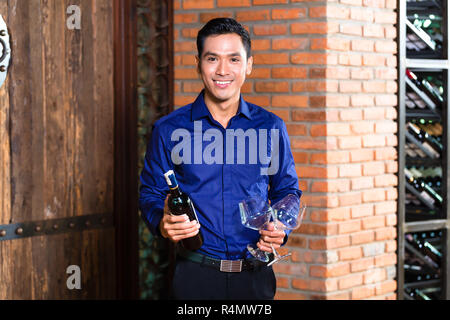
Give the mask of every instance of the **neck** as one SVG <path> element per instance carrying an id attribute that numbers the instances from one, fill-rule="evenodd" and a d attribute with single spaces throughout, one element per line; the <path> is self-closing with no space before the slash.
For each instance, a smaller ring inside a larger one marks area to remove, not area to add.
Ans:
<path id="1" fill-rule="evenodd" d="M 237 112 L 239 107 L 240 99 L 240 95 L 231 99 L 224 101 L 219 100 L 212 97 L 205 89 L 204 96 L 204 101 L 214 120 L 218 121 L 225 129 L 229 121 Z"/>

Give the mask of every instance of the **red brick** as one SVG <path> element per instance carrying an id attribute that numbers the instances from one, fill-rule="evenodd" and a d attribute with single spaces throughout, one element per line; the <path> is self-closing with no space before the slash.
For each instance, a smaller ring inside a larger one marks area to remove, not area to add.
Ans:
<path id="1" fill-rule="evenodd" d="M 276 67 L 272 68 L 272 77 L 275 78 L 285 78 L 302 79 L 306 79 L 307 77 L 307 72 L 308 72 L 307 68 L 301 67 Z"/>
<path id="2" fill-rule="evenodd" d="M 376 241 L 391 240 L 396 238 L 396 229 L 392 227 L 385 227 L 387 228 L 382 228 L 375 230 L 375 239 Z"/>
<path id="3" fill-rule="evenodd" d="M 217 6 L 220 7 L 247 7 L 251 6 L 251 0 L 217 0 Z"/>
<path id="4" fill-rule="evenodd" d="M 253 103 L 260 106 L 266 107 L 270 105 L 270 97 L 268 96 L 264 96 L 260 94 L 256 95 L 258 96 L 250 96 L 246 95 L 245 98 L 245 100 L 251 103 Z"/>
<path id="5" fill-rule="evenodd" d="M 289 55 L 286 53 L 256 53 L 252 56 L 254 56 L 254 60 L 255 64 L 267 64 L 271 65 L 276 64 L 288 64 L 289 62 Z"/>
<path id="6" fill-rule="evenodd" d="M 397 282 L 394 280 L 388 280 L 386 281 L 375 285 L 376 295 L 386 294 L 386 293 L 395 291 L 397 288 Z"/>
<path id="7" fill-rule="evenodd" d="M 297 19 L 306 17 L 306 8 L 291 8 L 287 9 L 272 9 L 272 19 Z"/>
<path id="8" fill-rule="evenodd" d="M 291 58 L 291 62 L 295 64 L 325 64 L 330 63 L 328 64 L 333 64 L 333 62 L 334 54 L 328 53 L 303 52 L 298 53 L 292 54 Z"/>
<path id="9" fill-rule="evenodd" d="M 309 43 L 309 39 L 305 38 L 284 38 L 280 39 L 273 39 L 272 42 L 272 49 L 275 50 L 304 50 L 308 47 Z"/>
<path id="10" fill-rule="evenodd" d="M 278 263 L 273 265 L 274 272 L 278 274 L 282 274 L 300 276 L 306 276 L 307 274 L 307 268 L 305 264 L 300 264 L 282 263 Z"/>
<path id="11" fill-rule="evenodd" d="M 286 124 L 287 129 L 289 136 L 306 135 L 307 131 L 306 125 L 302 124 Z M 307 160 L 308 158 L 309 153 L 302 152 L 301 154 L 305 155 L 301 157 L 302 159 Z M 296 152 L 296 154 L 300 154 L 300 153 L 300 152 Z"/>
<path id="12" fill-rule="evenodd" d="M 178 14 L 174 14 L 174 23 L 177 24 L 186 24 L 198 22 L 198 17 L 197 13 L 176 13 Z"/>
<path id="13" fill-rule="evenodd" d="M 362 191 L 363 201 L 364 202 L 371 202 L 384 201 L 385 199 L 385 193 L 383 189 L 373 189 L 369 190 L 366 190 Z"/>
<path id="14" fill-rule="evenodd" d="M 353 274 L 339 279 L 338 284 L 340 290 L 346 289 L 357 286 L 363 284 L 363 278 L 362 274 Z"/>
<path id="15" fill-rule="evenodd" d="M 368 298 L 374 295 L 375 293 L 375 289 L 374 285 L 369 285 L 367 286 L 361 286 L 353 288 L 352 287 L 351 294 L 351 299 L 354 300 L 358 300 Z"/>
<path id="16" fill-rule="evenodd" d="M 360 244 L 369 243 L 373 241 L 375 237 L 374 233 L 375 232 L 370 230 L 368 231 L 363 231 L 351 234 L 350 236 L 351 238 L 351 243 L 352 245 L 356 245 Z"/>
<path id="17" fill-rule="evenodd" d="M 310 276 L 313 277 L 325 278 L 336 277 L 342 276 L 350 273 L 350 264 L 346 262 L 344 263 L 340 263 L 325 265 L 314 265 L 310 266 Z"/>
<path id="18" fill-rule="evenodd" d="M 370 258 L 364 258 L 353 261 L 350 262 L 350 268 L 352 273 L 357 272 L 363 271 L 374 267 L 374 258 L 372 257 L 368 257 Z"/>
<path id="19" fill-rule="evenodd" d="M 330 29 L 332 25 L 326 22 L 302 22 L 300 23 L 292 23 L 291 26 L 291 33 L 294 34 L 327 34 Z"/>
<path id="20" fill-rule="evenodd" d="M 379 175 L 383 174 L 385 170 L 385 167 L 383 162 L 367 162 L 362 165 L 362 171 L 364 176 Z"/>
<path id="21" fill-rule="evenodd" d="M 365 229 L 371 229 L 383 227 L 385 226 L 385 218 L 382 216 L 374 216 L 370 217 L 362 218 L 362 228 Z"/>
<path id="22" fill-rule="evenodd" d="M 360 177 L 362 174 L 361 168 L 361 164 L 348 164 L 344 165 L 341 165 L 339 168 L 339 177 Z"/>
<path id="23" fill-rule="evenodd" d="M 395 265 L 397 262 L 397 255 L 394 253 L 387 253 L 385 254 L 380 256 L 376 256 L 375 259 L 375 265 L 379 267 L 390 265 Z"/>
<path id="24" fill-rule="evenodd" d="M 279 82 L 269 81 L 261 82 L 263 81 L 259 81 L 255 83 L 255 91 L 258 92 L 288 92 L 289 90 L 289 83 L 287 82 Z"/>
<path id="25" fill-rule="evenodd" d="M 351 212 L 351 218 L 358 218 L 366 216 L 372 216 L 373 214 L 373 205 L 371 204 L 361 204 L 363 205 L 353 206 L 352 205 Z"/>
<path id="26" fill-rule="evenodd" d="M 253 40 L 252 41 L 252 51 L 262 51 L 269 50 L 271 45 L 269 39 L 255 39 Z"/>
<path id="27" fill-rule="evenodd" d="M 324 238 L 314 239 L 310 239 L 309 244 L 309 248 L 313 250 L 326 250 L 340 248 L 348 246 L 350 244 L 350 240 L 349 235 L 343 235 L 339 236 L 331 236 Z"/>
<path id="28" fill-rule="evenodd" d="M 183 0 L 182 3 L 183 10 L 184 9 L 213 9 L 214 7 L 214 0 Z"/>
<path id="29" fill-rule="evenodd" d="M 233 13 L 230 11 L 220 11 L 218 12 L 201 12 L 200 15 L 200 21 L 203 23 L 205 23 L 212 19 L 221 17 L 225 17 L 229 18 L 233 17 Z"/>
<path id="30" fill-rule="evenodd" d="M 270 11 L 268 10 L 248 10 L 244 11 L 237 11 L 236 14 L 236 20 L 240 22 L 249 21 L 256 21 L 261 20 L 265 21 L 270 20 Z M 252 40 L 252 50 L 253 48 L 253 41 L 255 40 Z"/>
<path id="31" fill-rule="evenodd" d="M 253 0 L 253 5 L 262 5 L 279 4 L 284 4 L 288 2 L 288 0 Z"/>
<path id="32" fill-rule="evenodd" d="M 363 275 L 363 278 L 364 284 L 369 284 L 379 282 L 386 280 L 386 270 L 384 269 L 376 268 L 378 269 L 373 269 L 365 271 Z"/>
<path id="33" fill-rule="evenodd" d="M 292 280 L 292 287 L 297 289 L 304 290 L 308 290 L 324 292 L 334 291 L 337 290 L 337 281 L 334 279 L 324 279 L 326 280 L 318 279 L 307 279 L 297 278 Z"/>
<path id="34" fill-rule="evenodd" d="M 338 225 L 338 234 L 353 233 L 361 230 L 361 224 L 360 220 L 348 220 L 350 221 L 340 222 Z"/>
<path id="35" fill-rule="evenodd" d="M 361 247 L 357 246 L 351 246 L 353 247 L 348 247 L 340 249 L 338 251 L 339 260 L 342 261 L 349 260 L 353 260 L 358 259 L 362 257 L 362 251 Z"/>
<path id="36" fill-rule="evenodd" d="M 361 137 L 355 136 L 353 137 L 342 137 L 338 138 L 338 144 L 339 148 L 346 149 L 357 149 L 361 148 Z"/>
<path id="37" fill-rule="evenodd" d="M 272 96 L 272 106 L 275 107 L 307 107 L 308 105 L 308 96 L 294 95 L 279 95 L 275 96 Z"/>
<path id="38" fill-rule="evenodd" d="M 273 24 L 266 24 L 262 25 L 256 25 L 253 27 L 253 31 L 255 35 L 260 36 L 281 35 L 283 35 L 287 33 L 287 26 L 283 24 L 277 24 L 279 25 Z"/>
<path id="39" fill-rule="evenodd" d="M 303 293 L 291 291 L 285 291 L 277 290 L 274 299 L 277 300 L 307 300 L 308 298 L 308 296 Z"/>
<path id="40" fill-rule="evenodd" d="M 248 79 L 269 79 L 270 77 L 271 70 L 268 68 L 253 68 L 250 76 L 248 76 Z"/>

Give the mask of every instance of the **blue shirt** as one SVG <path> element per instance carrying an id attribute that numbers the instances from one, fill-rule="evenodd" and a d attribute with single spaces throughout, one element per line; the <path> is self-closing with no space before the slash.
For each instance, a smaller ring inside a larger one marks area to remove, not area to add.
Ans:
<path id="1" fill-rule="evenodd" d="M 190 197 L 195 207 L 200 224 L 204 243 L 198 252 L 214 258 L 234 260 L 251 256 L 246 248 L 248 243 L 256 244 L 261 236 L 258 231 L 247 228 L 242 225 L 238 203 L 248 196 L 257 195 L 273 204 L 291 193 L 300 197 L 302 193 L 298 186 L 298 180 L 286 127 L 282 119 L 270 112 L 258 106 L 245 101 L 241 95 L 238 111 L 230 120 L 226 129 L 213 118 L 204 101 L 204 90 L 193 103 L 180 108 L 156 121 L 153 126 L 151 139 L 148 145 L 141 177 L 139 204 L 143 218 L 152 233 L 160 236 L 158 226 L 163 214 L 164 202 L 169 190 L 163 174 L 169 170 L 174 170 L 180 189 Z"/>

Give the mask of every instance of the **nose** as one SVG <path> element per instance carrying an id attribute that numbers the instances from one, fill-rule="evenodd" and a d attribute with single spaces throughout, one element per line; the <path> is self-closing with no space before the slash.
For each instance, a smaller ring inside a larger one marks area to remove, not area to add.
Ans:
<path id="1" fill-rule="evenodd" d="M 228 74 L 228 66 L 225 60 L 220 60 L 217 66 L 216 73 L 218 75 L 219 75 L 223 76 Z"/>

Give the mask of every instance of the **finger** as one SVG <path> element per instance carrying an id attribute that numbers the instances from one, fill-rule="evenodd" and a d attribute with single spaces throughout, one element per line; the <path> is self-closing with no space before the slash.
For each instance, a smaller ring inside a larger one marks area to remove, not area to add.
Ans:
<path id="1" fill-rule="evenodd" d="M 274 249 L 276 249 L 280 248 L 280 244 L 272 242 L 267 242 L 261 239 L 258 243 L 263 247 L 272 250 L 272 245 Z"/>
<path id="2" fill-rule="evenodd" d="M 185 222 L 180 222 L 169 224 L 169 223 L 165 225 L 166 230 L 170 231 L 173 230 L 178 232 L 176 233 L 180 233 L 180 231 L 191 229 L 196 227 L 200 227 L 199 226 L 198 222 L 194 220 L 193 221 Z"/>
<path id="3" fill-rule="evenodd" d="M 266 237 L 261 237 L 261 240 L 269 244 L 271 243 L 274 244 L 280 245 L 282 244 L 284 239 L 282 238 L 276 237 L 278 238 Z"/>
<path id="4" fill-rule="evenodd" d="M 285 232 L 281 230 L 269 231 L 261 230 L 260 232 L 261 236 L 263 236 L 275 238 L 284 238 L 285 234 Z"/>
<path id="5" fill-rule="evenodd" d="M 200 225 L 197 223 L 191 224 L 193 223 L 187 223 L 183 224 L 171 225 L 170 228 L 167 229 L 167 233 L 172 236 L 185 234 L 190 233 L 200 228 Z"/>
<path id="6" fill-rule="evenodd" d="M 265 243 L 261 241 L 257 243 L 257 246 L 260 250 L 271 253 L 272 251 L 273 253 L 273 251 L 270 245 L 265 244 Z"/>
<path id="7" fill-rule="evenodd" d="M 164 217 L 164 220 L 169 223 L 173 224 L 177 223 L 188 222 L 189 220 L 188 216 L 186 215 L 168 215 Z"/>
<path id="8" fill-rule="evenodd" d="M 198 234 L 199 230 L 198 228 L 194 231 L 186 234 L 174 236 L 173 239 L 174 241 L 178 241 L 183 239 L 192 237 Z"/>

